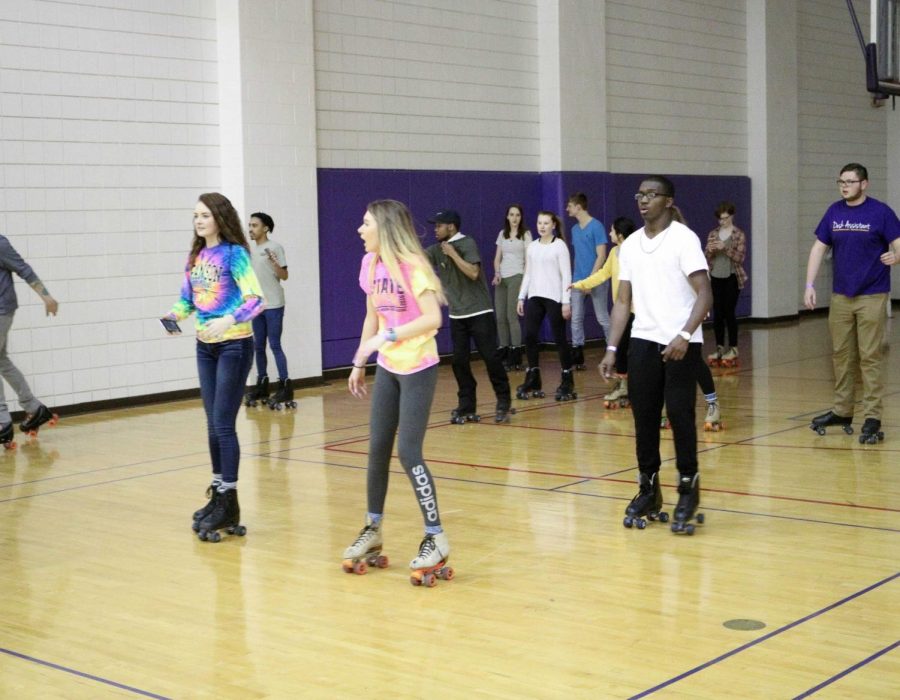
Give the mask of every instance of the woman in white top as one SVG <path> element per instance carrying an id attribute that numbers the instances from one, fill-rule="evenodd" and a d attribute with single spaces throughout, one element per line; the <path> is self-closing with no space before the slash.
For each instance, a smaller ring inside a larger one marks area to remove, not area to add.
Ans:
<path id="1" fill-rule="evenodd" d="M 540 331 L 544 318 L 548 318 L 557 348 L 562 372 L 561 383 L 556 392 L 556 401 L 567 401 L 575 398 L 570 349 L 567 341 L 565 323 L 571 317 L 570 296 L 571 274 L 571 262 L 568 249 L 562 237 L 562 225 L 557 215 L 549 211 L 542 211 L 538 213 L 537 226 L 540 238 L 529 245 L 526 252 L 526 267 L 518 298 L 517 313 L 525 318 L 525 340 L 528 362 L 525 383 L 517 388 L 517 398 L 543 397 L 538 346 Z"/>
<path id="2" fill-rule="evenodd" d="M 495 288 L 495 306 L 499 340 L 499 350 L 505 370 L 521 369 L 522 355 L 523 351 L 520 322 L 517 313 L 517 298 L 524 274 L 526 248 L 532 240 L 532 236 L 524 221 L 524 210 L 520 204 L 510 204 L 507 209 L 503 230 L 497 236 L 494 263 L 495 272 L 492 283 Z"/>

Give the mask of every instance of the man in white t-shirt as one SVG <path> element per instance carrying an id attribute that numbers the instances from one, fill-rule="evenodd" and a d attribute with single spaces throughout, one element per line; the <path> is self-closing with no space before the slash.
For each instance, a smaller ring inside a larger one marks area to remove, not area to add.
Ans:
<path id="1" fill-rule="evenodd" d="M 661 512 L 662 498 L 658 476 L 660 466 L 660 421 L 664 404 L 673 432 L 679 481 L 678 486 L 679 500 L 674 513 L 673 532 L 693 533 L 692 517 L 702 524 L 704 515 L 695 513 L 700 502 L 695 409 L 698 364 L 702 362 L 702 321 L 708 314 L 712 301 L 707 262 L 697 235 L 680 221 L 680 213 L 674 205 L 675 185 L 663 176 L 652 176 L 644 179 L 635 198 L 645 225 L 625 240 L 619 254 L 619 293 L 613 308 L 609 344 L 600 368 L 604 378 L 613 379 L 616 348 L 633 306 L 634 316 L 629 347 L 629 391 L 635 423 L 637 460 L 639 469 L 639 491 L 626 509 L 625 526 L 644 527 L 643 515 L 666 522 L 668 515 Z"/>
<path id="2" fill-rule="evenodd" d="M 281 283 L 289 278 L 284 248 L 278 243 L 268 238 L 275 225 L 272 217 L 262 211 L 251 214 L 249 221 L 249 237 L 255 244 L 251 257 L 252 266 L 261 286 L 266 302 L 266 309 L 253 319 L 254 345 L 257 374 L 257 386 L 247 394 L 246 405 L 254 405 L 257 400 L 267 404 L 272 408 L 279 408 L 283 405 L 294 407 L 293 390 L 289 377 L 286 357 L 281 344 L 285 299 Z M 275 392 L 269 398 L 266 349 L 267 341 L 274 357 L 279 377 Z"/>

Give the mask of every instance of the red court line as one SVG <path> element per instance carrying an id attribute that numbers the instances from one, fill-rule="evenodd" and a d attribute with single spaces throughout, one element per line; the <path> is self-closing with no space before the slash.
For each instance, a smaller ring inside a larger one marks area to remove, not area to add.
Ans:
<path id="1" fill-rule="evenodd" d="M 428 458 L 427 463 L 442 464 L 480 469 L 486 469 L 516 473 L 541 475 L 575 479 L 630 484 L 634 484 L 634 479 L 618 479 L 607 477 L 517 468 L 432 458 Z M 758 498 L 771 500 L 804 503 L 883 512 L 900 512 L 900 508 L 892 508 L 841 502 L 785 496 L 703 487 L 703 492 Z M 356 450 L 341 449 L 337 447 L 324 447 L 329 451 L 365 456 L 367 452 Z M 661 484 L 668 488 L 677 488 L 676 484 Z M 397 454 L 391 456 L 397 459 Z"/>

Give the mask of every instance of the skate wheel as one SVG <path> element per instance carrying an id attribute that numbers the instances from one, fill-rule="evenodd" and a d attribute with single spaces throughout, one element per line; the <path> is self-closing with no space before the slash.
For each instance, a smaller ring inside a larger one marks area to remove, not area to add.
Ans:
<path id="1" fill-rule="evenodd" d="M 288 405 L 289 407 L 293 409 L 297 408 L 297 404 L 295 401 L 291 401 Z"/>
<path id="2" fill-rule="evenodd" d="M 825 429 L 820 427 L 821 428 L 815 428 L 815 432 L 820 436 L 824 436 L 826 433 Z"/>
<path id="3" fill-rule="evenodd" d="M 684 531 L 686 535 L 691 536 L 694 534 L 695 528 L 693 524 L 689 524 L 685 526 Z"/>
<path id="4" fill-rule="evenodd" d="M 200 529 L 200 526 L 199 521 L 194 521 L 192 524 L 192 529 L 195 533 L 199 533 Z"/>
<path id="5" fill-rule="evenodd" d="M 368 569 L 368 564 L 364 561 L 355 561 L 352 568 L 354 574 L 361 575 L 367 574 Z"/>
<path id="6" fill-rule="evenodd" d="M 636 524 L 638 529 L 641 530 L 645 529 L 647 525 L 647 521 L 642 518 L 636 520 Z"/>
<path id="7" fill-rule="evenodd" d="M 848 435 L 852 435 L 854 431 L 853 430 L 852 426 L 848 425 L 846 425 L 842 427 L 843 431 Z"/>
<path id="8" fill-rule="evenodd" d="M 353 567 L 352 563 L 348 560 L 344 560 L 342 563 L 342 570 L 346 573 L 351 574 L 349 573 L 353 573 Z"/>
<path id="9" fill-rule="evenodd" d="M 410 583 L 414 586 L 421 586 L 423 581 L 414 574 L 410 576 Z"/>
<path id="10" fill-rule="evenodd" d="M 705 519 L 705 514 L 701 513 L 696 515 L 696 519 L 698 524 L 703 524 Z"/>
<path id="11" fill-rule="evenodd" d="M 630 516 L 626 516 L 623 521 L 623 526 L 630 529 L 631 528 L 633 524 L 633 520 Z"/>
<path id="12" fill-rule="evenodd" d="M 442 579 L 447 581 L 452 580 L 455 576 L 455 570 L 451 567 L 443 567 L 439 575 Z"/>
<path id="13" fill-rule="evenodd" d="M 57 414 L 53 414 L 52 418 L 48 421 L 48 425 L 52 427 L 56 425 L 59 421 L 59 417 Z"/>
<path id="14" fill-rule="evenodd" d="M 668 513 L 664 512 L 661 512 L 658 514 L 658 518 L 661 523 L 665 523 L 669 521 L 669 517 Z"/>
<path id="15" fill-rule="evenodd" d="M 671 524 L 671 530 L 673 533 L 677 533 L 681 531 L 682 527 L 682 524 L 677 521 L 676 521 Z"/>
<path id="16" fill-rule="evenodd" d="M 376 561 L 376 566 L 379 568 L 387 568 L 389 564 L 389 560 L 387 556 L 379 555 Z"/>
<path id="17" fill-rule="evenodd" d="M 221 541 L 221 536 L 218 531 L 214 531 L 207 534 L 207 540 L 213 543 L 217 543 Z"/>
<path id="18" fill-rule="evenodd" d="M 237 525 L 230 529 L 231 534 L 234 534 L 241 537 L 245 536 L 247 531 L 245 526 L 241 525 Z"/>
<path id="19" fill-rule="evenodd" d="M 434 573 L 428 573 L 423 576 L 422 585 L 429 587 L 433 587 L 437 584 L 437 579 Z"/>
<path id="20" fill-rule="evenodd" d="M 4 443 L 4 448 L 7 450 L 11 450 L 16 448 L 17 447 L 17 443 L 15 441 L 12 441 Z"/>

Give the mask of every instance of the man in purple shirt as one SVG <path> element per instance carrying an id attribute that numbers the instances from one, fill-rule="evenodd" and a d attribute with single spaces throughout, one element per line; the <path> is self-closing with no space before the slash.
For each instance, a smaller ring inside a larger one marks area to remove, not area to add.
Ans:
<path id="1" fill-rule="evenodd" d="M 900 261 L 900 222 L 891 207 L 867 195 L 868 177 L 866 167 L 853 162 L 842 168 L 837 182 L 842 199 L 830 206 L 815 231 L 816 239 L 809 254 L 804 301 L 806 308 L 813 310 L 816 305 L 815 279 L 826 252 L 831 248 L 834 265 L 829 325 L 833 346 L 833 363 L 835 378 L 835 398 L 832 410 L 814 418 L 810 427 L 821 435 L 829 425 L 839 425 L 850 435 L 854 408 L 855 375 L 858 367 L 862 376 L 864 422 L 859 442 L 873 444 L 882 440 L 881 423 L 883 387 L 882 366 L 882 342 L 885 325 L 885 309 L 890 289 L 890 266 Z"/>

